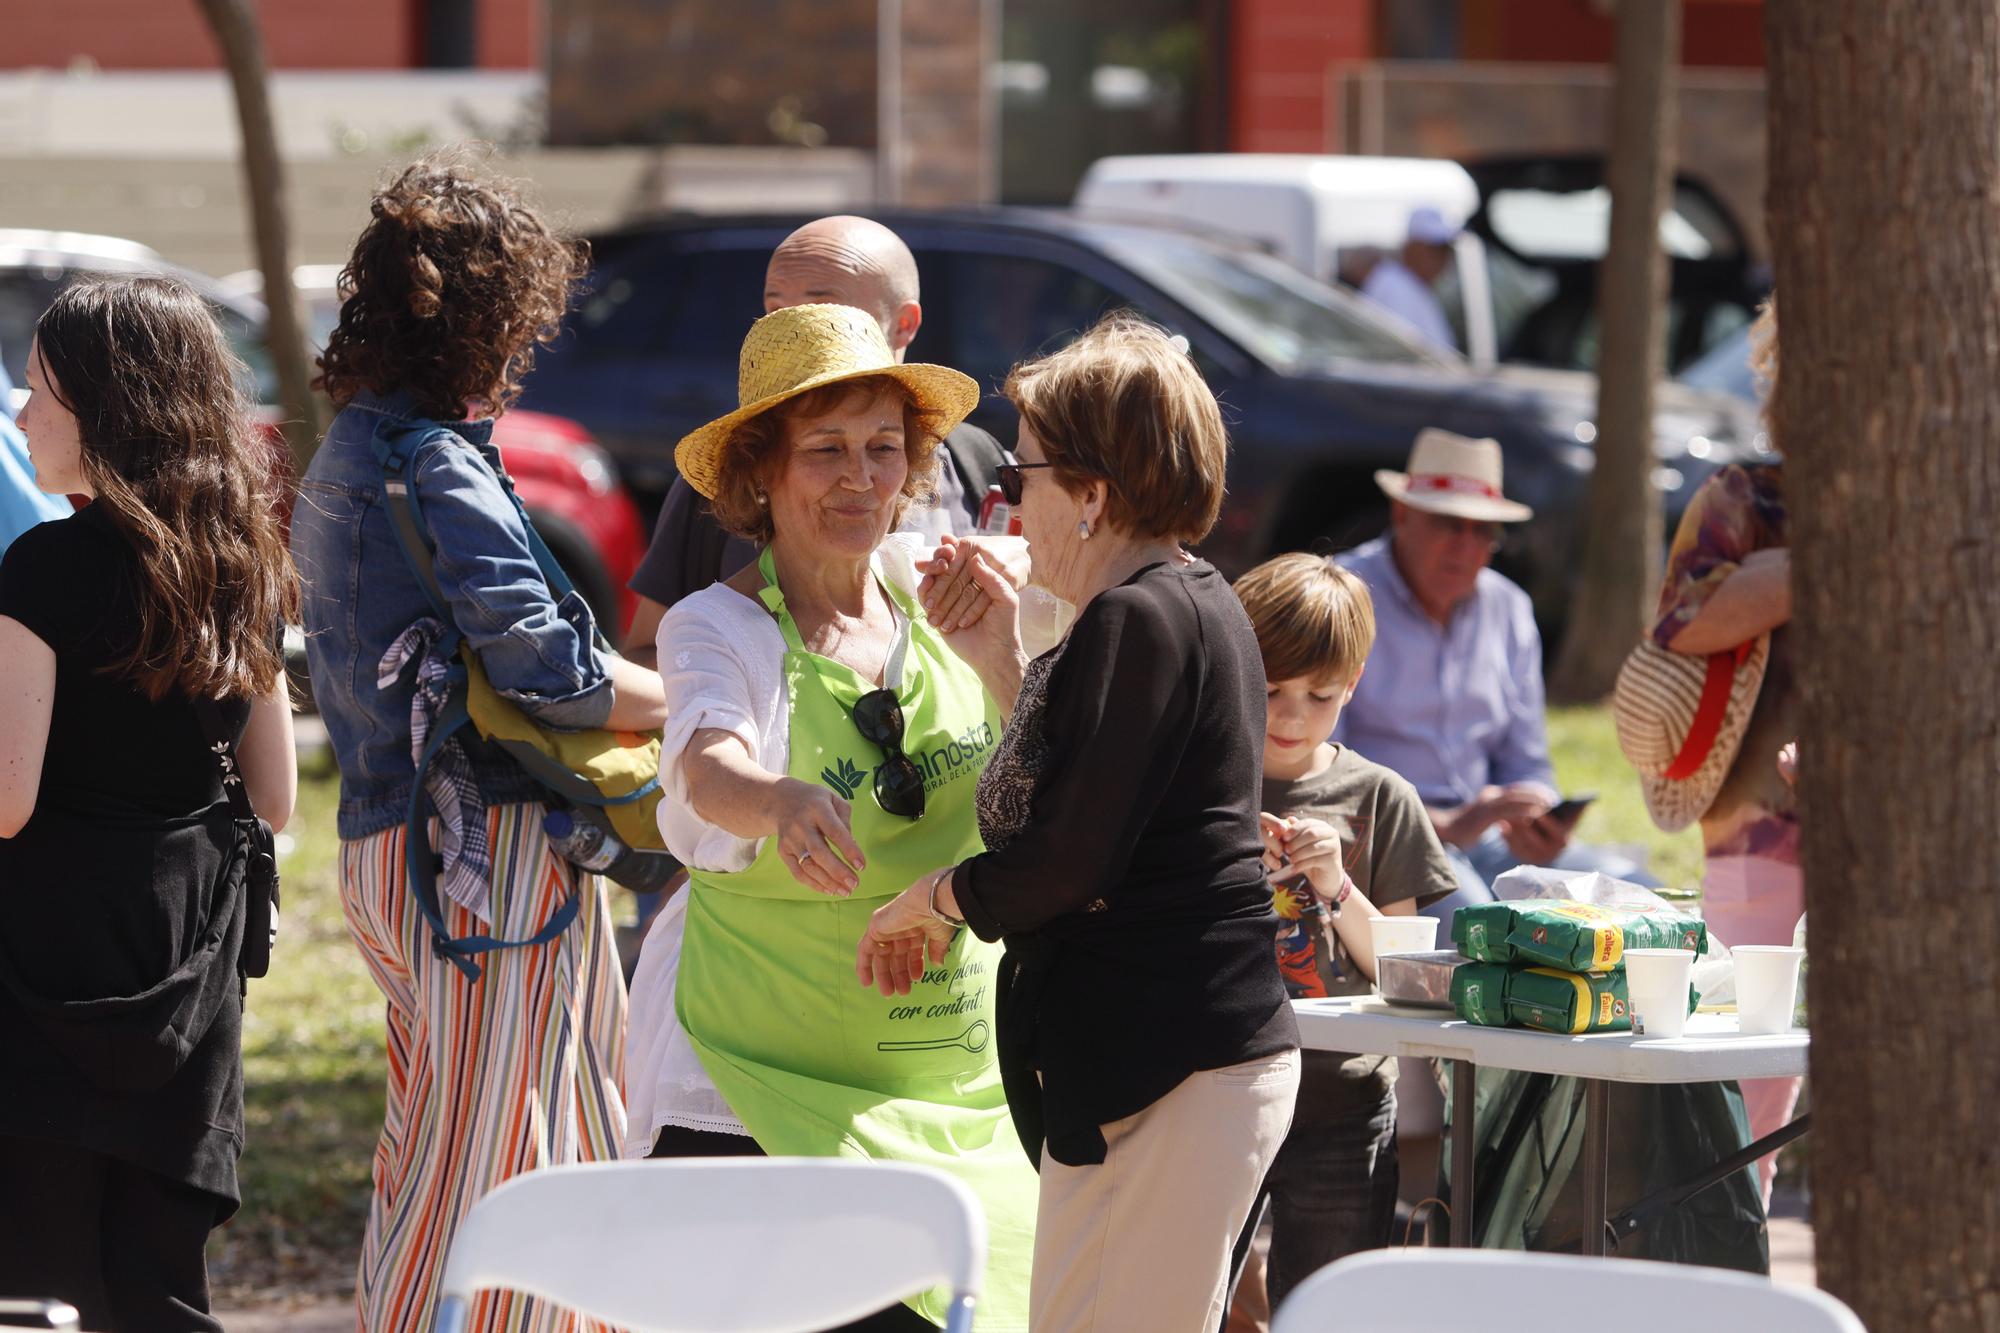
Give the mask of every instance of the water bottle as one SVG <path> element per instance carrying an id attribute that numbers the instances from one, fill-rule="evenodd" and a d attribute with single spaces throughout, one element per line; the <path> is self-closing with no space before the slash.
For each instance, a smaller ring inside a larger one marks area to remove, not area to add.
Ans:
<path id="1" fill-rule="evenodd" d="M 601 874 L 635 892 L 650 892 L 663 888 L 679 869 L 679 863 L 670 855 L 633 849 L 625 845 L 604 823 L 569 808 L 550 809 L 544 817 L 544 830 L 557 854 L 582 869 Z"/>

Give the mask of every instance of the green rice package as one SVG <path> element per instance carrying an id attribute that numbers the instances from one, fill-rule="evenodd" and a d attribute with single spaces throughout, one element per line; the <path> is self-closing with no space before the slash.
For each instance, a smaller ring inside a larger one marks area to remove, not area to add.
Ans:
<path id="1" fill-rule="evenodd" d="M 1450 994 L 1453 1008 L 1461 1019 L 1482 1026 L 1507 1026 L 1508 1020 L 1505 999 L 1509 970 L 1503 965 L 1471 961 L 1457 968 L 1451 973 Z"/>
<path id="2" fill-rule="evenodd" d="M 1564 971 L 1602 974 L 1620 969 L 1626 948 L 1680 948 L 1699 954 L 1706 949 L 1706 930 L 1701 920 L 1663 906 L 1605 906 L 1562 900 L 1526 900 L 1483 904 L 1458 909 L 1452 920 L 1451 937 L 1462 954 L 1477 961 L 1538 965 Z"/>
<path id="3" fill-rule="evenodd" d="M 1499 964 L 1473 962 L 1453 972 L 1452 996 L 1455 1012 L 1465 1021 L 1487 1026 L 1512 1026 L 1573 1035 L 1630 1030 L 1630 1017 L 1624 972 L 1585 974 L 1538 967 L 1515 969 Z M 1692 1013 L 1696 997 L 1691 988 L 1689 1006 Z"/>
<path id="4" fill-rule="evenodd" d="M 1507 987 L 1506 1009 L 1511 1025 L 1570 1034 L 1629 1030 L 1630 1024 L 1624 972 L 1586 974 L 1536 967 L 1511 973 Z"/>

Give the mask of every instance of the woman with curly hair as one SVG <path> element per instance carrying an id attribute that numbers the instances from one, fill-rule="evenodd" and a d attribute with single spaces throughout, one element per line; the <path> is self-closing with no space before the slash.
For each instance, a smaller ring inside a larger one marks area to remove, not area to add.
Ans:
<path id="1" fill-rule="evenodd" d="M 204 1244 L 240 1203 L 236 1170 L 243 1134 L 240 961 L 245 931 L 248 846 L 233 826 L 232 786 L 275 828 L 288 821 L 295 793 L 292 728 L 277 634 L 298 593 L 277 520 L 268 452 L 260 448 L 235 381 L 240 370 L 202 299 L 176 279 L 125 278 L 81 283 L 61 293 L 36 326 L 20 420 L 40 488 L 90 503 L 22 534 L 0 563 L 0 1062 L 0 1294 L 65 1299 L 91 1329 L 221 1329 L 209 1313 Z"/>
<path id="2" fill-rule="evenodd" d="M 555 596 L 534 558 L 528 529 L 490 439 L 494 418 L 514 401 L 536 345 L 553 337 L 585 258 L 581 246 L 556 235 L 511 191 L 446 158 L 414 163 L 380 193 L 340 283 L 345 304 L 321 362 L 322 384 L 340 410 L 304 479 L 293 523 L 313 684 L 342 771 L 340 887 L 347 921 L 388 1004 L 388 1094 L 356 1290 L 361 1326 L 376 1333 L 430 1326 L 445 1254 L 461 1217 L 484 1192 L 529 1169 L 616 1157 L 625 1119 L 619 1089 L 625 999 L 602 882 L 559 857 L 543 834 L 543 789 L 504 756 L 477 742 L 449 742 L 445 784 L 424 783 L 442 863 L 437 906 L 449 935 L 527 942 L 574 902 L 575 918 L 547 942 L 481 953 L 476 976 L 440 954 L 406 877 L 406 828 L 420 747 L 454 636 L 474 651 L 493 687 L 542 724 L 559 729 L 656 727 L 665 717 L 659 676 L 600 651 L 587 605 L 573 592 Z M 446 626 L 400 543 L 384 485 L 383 450 L 401 449 L 408 494 L 433 546 L 436 593 L 452 623 Z M 571 1318 L 546 1302 L 494 1291 L 475 1302 L 472 1328 L 568 1328 Z"/>

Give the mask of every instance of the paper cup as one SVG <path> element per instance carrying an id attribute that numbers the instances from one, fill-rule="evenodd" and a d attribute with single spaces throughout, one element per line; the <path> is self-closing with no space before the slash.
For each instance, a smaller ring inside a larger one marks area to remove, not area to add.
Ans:
<path id="1" fill-rule="evenodd" d="M 1690 951 L 1678 949 L 1632 949 L 1623 951 L 1631 1025 L 1635 1036 L 1674 1038 L 1683 1035 L 1688 1009 L 1691 970 L 1695 955 Z"/>
<path id="2" fill-rule="evenodd" d="M 1798 979 L 1805 950 L 1790 946 L 1737 946 L 1730 951 L 1734 965 L 1740 1031 L 1746 1034 L 1768 1035 L 1789 1032 L 1792 1026 Z"/>
<path id="3" fill-rule="evenodd" d="M 1416 916 L 1379 916 L 1370 919 L 1372 945 L 1376 955 L 1431 952 L 1435 950 L 1439 921 L 1435 918 Z"/>

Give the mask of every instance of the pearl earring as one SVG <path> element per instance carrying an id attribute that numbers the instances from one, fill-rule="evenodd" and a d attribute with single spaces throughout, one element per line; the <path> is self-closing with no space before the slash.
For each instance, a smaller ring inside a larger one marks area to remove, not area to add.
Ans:
<path id="1" fill-rule="evenodd" d="M 1092 536 L 1092 530 L 1088 520 L 1080 520 L 1078 524 L 1078 535 L 1081 540 L 1088 541 Z"/>
<path id="2" fill-rule="evenodd" d="M 768 497 L 766 493 L 760 491 L 755 494 L 755 502 L 760 506 L 764 506 L 768 504 Z"/>

